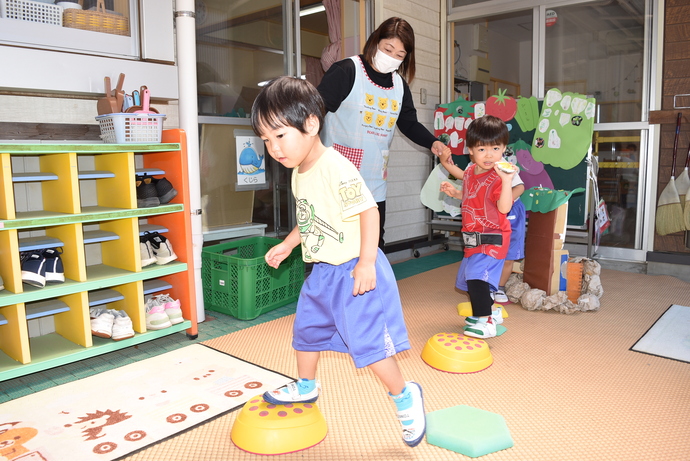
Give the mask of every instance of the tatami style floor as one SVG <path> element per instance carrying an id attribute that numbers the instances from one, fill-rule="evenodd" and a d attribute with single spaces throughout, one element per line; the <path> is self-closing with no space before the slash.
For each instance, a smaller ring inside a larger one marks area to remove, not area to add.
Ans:
<path id="1" fill-rule="evenodd" d="M 398 280 L 412 348 L 396 356 L 404 376 L 423 385 L 427 413 L 463 404 L 504 416 L 515 446 L 481 457 L 487 460 L 612 460 L 690 460 L 690 364 L 636 352 L 629 349 L 671 304 L 690 306 L 690 284 L 670 276 L 654 276 L 604 269 L 601 275 L 604 292 L 599 311 L 568 315 L 552 312 L 528 311 L 517 305 L 507 305 L 506 334 L 487 340 L 495 363 L 485 370 L 470 374 L 445 373 L 431 368 L 419 356 L 426 342 L 438 332 L 460 332 L 463 319 L 457 315 L 456 305 L 467 298 L 454 290 L 453 285 L 459 262 L 448 259 Z M 329 352 L 322 354 L 319 375 L 324 389 L 318 403 L 330 430 L 324 441 L 309 450 L 278 456 L 280 460 L 447 460 L 472 459 L 423 441 L 416 449 L 403 445 L 393 406 L 380 383 L 368 369 L 356 369 L 347 355 Z M 294 305 L 273 312 L 274 317 L 228 334 L 199 338 L 205 344 L 274 371 L 296 377 L 296 364 L 290 342 Z M 187 460 L 191 461 L 264 459 L 237 449 L 229 435 L 238 412 L 232 412 L 124 458 L 133 461 Z M 50 371 L 12 381 L 38 386 L 38 382 L 49 378 Z M 422 266 L 440 256 L 432 255 L 402 263 L 405 267 Z M 224 315 L 208 312 L 217 319 L 202 323 L 200 330 L 209 328 Z M 51 371 L 57 381 L 66 367 Z M 78 375 L 84 362 L 70 371 Z M 158 345 L 138 346 L 143 352 Z M 453 252 L 444 252 L 440 257 L 449 258 Z M 118 359 L 109 359 L 109 369 Z"/>

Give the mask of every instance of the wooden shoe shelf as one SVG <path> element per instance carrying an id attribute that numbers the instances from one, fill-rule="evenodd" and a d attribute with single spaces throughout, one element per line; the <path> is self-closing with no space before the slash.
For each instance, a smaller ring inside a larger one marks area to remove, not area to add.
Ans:
<path id="1" fill-rule="evenodd" d="M 6 288 L 0 292 L 0 382 L 28 374 L 88 358 L 182 331 L 191 339 L 197 336 L 192 247 L 186 143 L 184 130 L 163 130 L 162 144 L 0 144 L 0 272 Z M 38 288 L 22 283 L 20 251 L 61 247 L 66 282 Z M 91 335 L 89 307 L 107 304 L 107 308 L 126 311 L 133 323 L 134 337 L 119 341 L 95 337 Z M 162 330 L 146 331 L 145 296 L 163 291 L 181 302 L 184 322 Z M 137 208 L 135 177 L 143 173 L 166 176 L 179 193 L 170 203 L 151 208 Z M 141 267 L 139 236 L 146 231 L 165 232 L 178 258 L 169 264 Z M 29 338 L 28 320 L 52 315 L 55 332 Z M 95 180 L 96 206 L 82 206 L 81 185 L 84 180 Z M 36 164 L 35 171 L 13 173 L 12 159 L 20 155 L 26 164 Z M 94 170 L 80 171 L 79 164 L 83 159 L 96 166 Z M 99 256 L 93 264 L 89 257 L 93 252 Z M 15 187 L 16 183 L 34 183 L 30 186 Z"/>

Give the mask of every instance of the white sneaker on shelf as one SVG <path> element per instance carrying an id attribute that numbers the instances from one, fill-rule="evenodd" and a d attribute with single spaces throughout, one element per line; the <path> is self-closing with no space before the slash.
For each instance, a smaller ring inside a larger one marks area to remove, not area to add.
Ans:
<path id="1" fill-rule="evenodd" d="M 147 233 L 147 231 L 144 235 L 150 243 L 152 248 L 152 251 L 156 259 L 156 264 L 163 265 L 177 259 L 177 256 L 173 250 L 170 241 L 165 237 L 156 232 Z"/>
<path id="2" fill-rule="evenodd" d="M 153 297 L 147 301 L 145 306 L 146 314 L 146 326 L 147 330 L 158 330 L 167 328 L 173 326 L 165 311 L 164 306 Z"/>
<path id="3" fill-rule="evenodd" d="M 112 339 L 117 341 L 134 337 L 135 333 L 133 329 L 132 322 L 127 313 L 123 310 L 118 311 L 116 310 L 112 310 L 108 311 L 114 316 L 114 321 L 112 329 Z"/>
<path id="4" fill-rule="evenodd" d="M 103 338 L 111 338 L 112 336 L 115 317 L 109 310 L 103 308 L 93 307 L 90 310 L 90 319 L 92 335 Z"/>
<path id="5" fill-rule="evenodd" d="M 142 268 L 156 263 L 157 260 L 153 252 L 152 247 L 149 241 L 144 237 L 140 237 L 140 246 L 141 264 Z"/>
<path id="6" fill-rule="evenodd" d="M 169 318 L 172 324 L 173 325 L 181 323 L 184 321 L 183 315 L 182 313 L 180 300 L 175 300 L 170 297 L 169 294 L 161 294 L 155 296 L 159 303 L 163 304 L 165 313 Z"/>

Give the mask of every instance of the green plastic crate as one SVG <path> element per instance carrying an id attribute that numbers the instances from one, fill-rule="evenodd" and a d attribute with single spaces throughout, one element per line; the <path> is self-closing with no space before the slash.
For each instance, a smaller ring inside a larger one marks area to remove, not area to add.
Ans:
<path id="1" fill-rule="evenodd" d="M 241 320 L 250 320 L 279 307 L 297 300 L 304 278 L 305 270 L 300 246 L 296 247 L 288 258 L 287 257 L 276 270 L 266 264 L 264 257 L 270 248 L 281 242 L 281 240 L 268 237 L 253 237 L 222 244 L 202 248 L 202 282 L 205 308 L 230 315 Z"/>

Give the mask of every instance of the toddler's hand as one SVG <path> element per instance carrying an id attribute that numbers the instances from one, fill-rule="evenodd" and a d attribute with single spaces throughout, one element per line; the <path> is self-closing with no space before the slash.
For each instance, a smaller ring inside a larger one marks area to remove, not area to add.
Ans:
<path id="1" fill-rule="evenodd" d="M 462 198 L 462 191 L 454 187 L 451 183 L 447 181 L 443 181 L 440 187 L 440 191 L 451 197 L 461 200 Z"/>
<path id="2" fill-rule="evenodd" d="M 289 248 L 282 242 L 268 250 L 265 256 L 265 261 L 269 266 L 277 269 L 282 261 L 286 259 L 290 255 L 292 250 Z"/>

